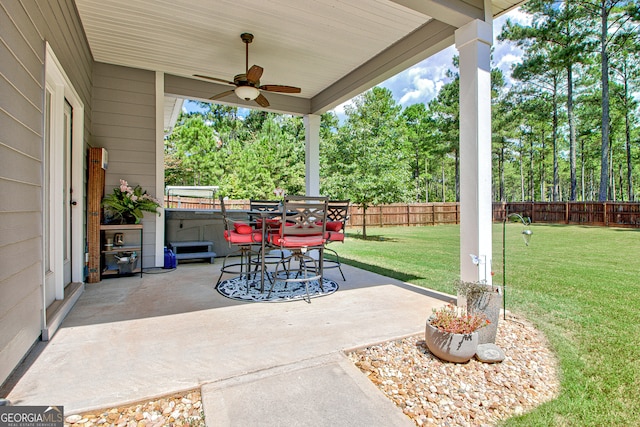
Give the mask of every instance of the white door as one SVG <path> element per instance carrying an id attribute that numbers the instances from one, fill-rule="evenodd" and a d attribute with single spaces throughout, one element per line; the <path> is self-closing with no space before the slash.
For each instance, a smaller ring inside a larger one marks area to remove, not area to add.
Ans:
<path id="1" fill-rule="evenodd" d="M 45 127 L 43 173 L 43 234 L 44 288 L 43 292 L 44 306 L 48 307 L 53 301 L 64 299 L 64 289 L 69 283 L 83 280 L 83 210 L 84 198 L 82 174 L 83 164 L 82 157 L 83 106 L 52 51 L 47 44 L 45 100 Z"/>
<path id="2" fill-rule="evenodd" d="M 63 100 L 62 111 L 56 111 L 60 106 L 55 106 L 55 95 L 49 85 L 46 91 L 45 166 L 45 180 L 44 185 L 45 203 L 44 207 L 45 273 L 45 303 L 48 307 L 53 301 L 64 298 L 64 289 L 71 281 L 71 242 L 71 181 L 72 124 L 73 114 L 73 108 L 66 99 Z"/>
<path id="3" fill-rule="evenodd" d="M 63 159 L 62 172 L 63 176 L 62 197 L 63 223 L 63 254 L 63 284 L 65 288 L 71 281 L 71 235 L 72 227 L 71 222 L 72 218 L 71 213 L 71 209 L 72 203 L 78 203 L 72 199 L 72 190 L 71 186 L 72 180 L 71 172 L 72 156 L 72 131 L 73 109 L 70 103 L 65 98 L 63 118 L 63 127 L 64 131 L 63 138 Z"/>

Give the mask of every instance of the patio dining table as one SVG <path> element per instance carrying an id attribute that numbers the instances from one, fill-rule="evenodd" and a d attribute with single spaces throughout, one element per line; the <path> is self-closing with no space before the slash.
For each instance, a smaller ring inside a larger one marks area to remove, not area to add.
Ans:
<path id="1" fill-rule="evenodd" d="M 219 283 L 215 286 L 221 294 L 233 299 L 255 301 L 288 301 L 303 299 L 309 303 L 312 297 L 328 295 L 336 291 L 339 286 L 333 281 L 322 277 L 322 247 L 318 248 L 319 241 L 324 242 L 324 238 L 319 238 L 318 221 L 325 221 L 326 202 L 322 204 L 298 201 L 304 196 L 297 196 L 289 213 L 286 204 L 265 204 L 266 209 L 259 208 L 235 210 L 235 214 L 241 214 L 244 218 L 233 225 L 237 234 L 244 220 L 244 228 L 240 234 L 248 234 L 251 225 L 251 238 L 242 240 L 248 253 L 246 275 L 241 272 L 240 276 Z M 310 235 L 307 230 L 297 230 L 301 227 L 288 227 L 283 230 L 281 226 L 282 221 L 288 221 L 290 214 L 292 224 L 300 224 L 302 228 L 314 229 Z M 282 237 L 283 247 L 273 238 L 275 234 L 285 233 Z M 305 255 L 308 250 L 319 250 L 320 259 L 314 255 Z M 271 286 L 267 295 L 265 292 L 265 278 L 269 279 Z M 299 263 L 298 270 L 292 270 L 291 259 Z M 313 262 L 313 275 L 307 275 L 308 265 Z M 249 249 L 249 245 L 255 247 L 260 244 L 260 251 Z M 287 275 L 281 275 L 280 266 L 284 261 L 283 268 Z M 275 272 L 269 272 L 269 265 L 275 265 Z M 319 205 L 321 218 L 314 209 Z M 256 278 L 259 267 L 260 279 Z M 304 226 L 307 221 L 314 222 Z M 284 282 L 284 286 L 280 286 L 280 281 Z"/>
<path id="2" fill-rule="evenodd" d="M 267 220 L 277 218 L 281 219 L 285 214 L 281 208 L 277 210 L 247 210 L 245 211 L 251 220 L 250 223 L 253 225 L 257 224 L 257 220 L 254 220 L 255 217 L 259 217 L 261 221 L 261 240 L 260 263 L 261 268 L 260 291 L 264 293 L 264 281 L 266 274 L 266 250 L 267 246 L 269 225 Z"/>

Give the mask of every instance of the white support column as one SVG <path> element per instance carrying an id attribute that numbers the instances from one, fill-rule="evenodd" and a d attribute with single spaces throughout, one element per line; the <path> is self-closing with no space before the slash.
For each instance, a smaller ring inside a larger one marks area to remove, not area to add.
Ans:
<path id="1" fill-rule="evenodd" d="M 455 43 L 459 52 L 460 84 L 460 158 L 461 179 L 460 192 L 461 215 L 460 238 L 460 279 L 464 281 L 474 281 L 483 280 L 491 284 L 492 242 L 491 117 L 490 49 L 492 42 L 492 26 L 484 21 L 475 20 L 455 31 Z M 470 255 L 476 255 L 481 263 L 476 264 Z"/>
<path id="2" fill-rule="evenodd" d="M 306 195 L 311 196 L 316 196 L 320 195 L 319 173 L 319 154 L 320 132 L 320 123 L 321 117 L 318 115 L 304 115 L 305 137 L 305 151 Z"/>
<path id="3" fill-rule="evenodd" d="M 155 197 L 162 202 L 162 206 L 159 210 L 161 215 L 155 217 L 155 267 L 162 267 L 164 264 L 164 237 L 165 225 L 164 200 L 164 73 L 157 71 L 155 81 L 156 107 L 156 143 L 155 162 L 156 166 L 155 171 Z"/>

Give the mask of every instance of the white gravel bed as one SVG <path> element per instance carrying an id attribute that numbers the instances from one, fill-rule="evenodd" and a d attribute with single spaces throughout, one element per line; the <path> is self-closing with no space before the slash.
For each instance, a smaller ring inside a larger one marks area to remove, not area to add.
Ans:
<path id="1" fill-rule="evenodd" d="M 176 427 L 180 426 L 199 427 L 206 427 L 202 405 L 200 390 L 193 390 L 182 393 L 175 393 L 167 396 L 130 405 L 124 405 L 119 407 L 66 416 L 64 427 L 91 427 L 95 426 L 108 427 L 162 427 L 167 426 Z"/>
<path id="2" fill-rule="evenodd" d="M 549 349 L 545 337 L 523 319 L 507 314 L 506 322 L 501 316 L 495 344 L 505 352 L 505 359 L 502 363 L 488 364 L 473 359 L 466 364 L 456 364 L 442 361 L 430 353 L 425 344 L 423 334 L 359 349 L 347 355 L 376 386 L 419 426 L 493 426 L 499 421 L 531 410 L 542 403 L 553 399 L 559 393 L 559 382 L 556 359 Z"/>

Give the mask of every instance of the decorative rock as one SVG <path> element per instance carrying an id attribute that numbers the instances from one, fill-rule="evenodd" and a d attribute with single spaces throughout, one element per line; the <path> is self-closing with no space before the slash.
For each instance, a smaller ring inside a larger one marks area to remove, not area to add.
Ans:
<path id="1" fill-rule="evenodd" d="M 498 347 L 494 344 L 488 343 L 486 344 L 479 344 L 476 351 L 476 357 L 480 362 L 487 363 L 494 363 L 501 362 L 505 359 L 505 355 L 503 351 Z"/>
<path id="2" fill-rule="evenodd" d="M 488 427 L 517 414 L 525 412 L 557 396 L 559 385 L 554 356 L 547 347 L 544 337 L 524 320 L 510 313 L 505 321 L 500 321 L 495 341 L 505 356 L 503 363 L 486 364 L 474 359 L 465 364 L 454 364 L 443 362 L 431 353 L 420 335 L 375 345 L 351 352 L 347 355 L 379 389 L 397 406 L 399 413 L 408 408 L 405 412 L 417 425 L 459 427 L 479 426 Z M 379 367 L 372 370 L 361 369 L 374 361 L 379 362 Z M 406 390 L 407 394 L 393 394 L 391 390 Z"/>
<path id="3" fill-rule="evenodd" d="M 486 364 L 473 359 L 463 366 L 442 362 L 428 351 L 421 336 L 416 336 L 372 346 L 350 353 L 349 357 L 378 388 L 402 411 L 409 408 L 405 413 L 418 425 L 433 427 L 444 425 L 451 427 L 486 426 L 494 425 L 507 418 L 527 411 L 555 397 L 559 390 L 559 382 L 556 371 L 555 358 L 546 346 L 544 338 L 524 320 L 511 315 L 506 321 L 500 321 L 496 341 L 506 355 L 502 364 Z M 196 390 L 189 393 L 177 394 L 127 407 L 108 409 L 78 416 L 89 420 L 83 427 L 117 425 L 143 427 L 160 427 L 164 425 L 199 427 L 205 427 L 200 392 Z M 175 417 L 175 421 L 170 421 L 159 415 L 168 406 L 181 413 L 180 418 Z M 65 420 L 65 427 L 75 427 L 81 424 L 72 424 Z"/>
<path id="4" fill-rule="evenodd" d="M 112 408 L 97 412 L 93 412 L 81 415 L 71 415 L 65 418 L 65 427 L 81 427 L 100 426 L 123 427 L 160 427 L 168 425 L 175 426 L 204 427 L 205 425 L 200 392 L 197 390 L 186 393 L 179 393 L 127 407 Z M 161 415 L 168 409 L 172 410 L 171 414 Z"/>
<path id="5" fill-rule="evenodd" d="M 81 420 L 83 416 L 79 415 L 71 415 L 67 417 L 66 416 L 65 421 L 70 424 L 74 424 Z"/>

